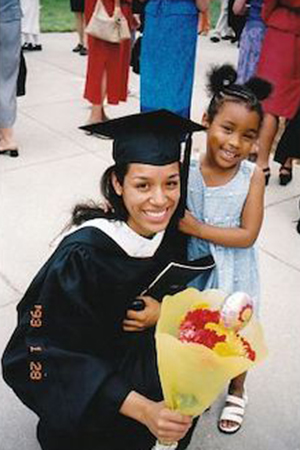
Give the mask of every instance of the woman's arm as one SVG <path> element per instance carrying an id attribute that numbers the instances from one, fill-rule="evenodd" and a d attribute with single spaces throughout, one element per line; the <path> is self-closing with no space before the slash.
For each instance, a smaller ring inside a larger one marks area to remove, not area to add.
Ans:
<path id="1" fill-rule="evenodd" d="M 233 6 L 233 11 L 235 15 L 245 15 L 245 14 L 247 10 L 247 0 L 235 0 Z"/>
<path id="2" fill-rule="evenodd" d="M 172 411 L 167 408 L 163 402 L 154 402 L 146 398 L 134 391 L 131 391 L 123 403 L 120 409 L 120 413 L 137 421 L 145 425 L 155 437 L 165 444 L 176 442 L 183 438 L 189 429 L 192 423 L 192 418 L 189 416 L 183 415 L 178 412 Z"/>
<path id="3" fill-rule="evenodd" d="M 241 226 L 237 228 L 223 228 L 210 225 L 203 223 L 198 220 L 188 212 L 180 222 L 180 230 L 185 233 L 195 237 L 213 242 L 214 244 L 226 247 L 235 247 L 246 248 L 252 246 L 257 238 L 262 224 L 263 216 L 264 192 L 265 187 L 264 176 L 260 168 L 256 167 L 252 177 L 249 191 L 242 215 Z"/>
<path id="4" fill-rule="evenodd" d="M 202 12 L 206 11 L 207 10 L 209 6 L 210 0 L 195 0 L 196 5 L 198 9 Z"/>

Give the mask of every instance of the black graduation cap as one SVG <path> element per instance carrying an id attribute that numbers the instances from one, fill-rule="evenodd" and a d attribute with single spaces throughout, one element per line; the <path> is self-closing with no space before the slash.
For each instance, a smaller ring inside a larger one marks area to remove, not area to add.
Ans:
<path id="1" fill-rule="evenodd" d="M 184 209 L 186 195 L 188 172 L 192 141 L 191 136 L 193 132 L 200 131 L 206 129 L 201 125 L 164 109 L 127 116 L 99 123 L 82 126 L 79 128 L 94 134 L 108 137 L 113 139 L 113 158 L 116 163 L 137 163 L 162 166 L 177 161 L 181 161 L 181 144 L 184 140 L 186 144 L 184 155 L 182 173 L 182 200 L 181 215 Z"/>
<path id="2" fill-rule="evenodd" d="M 139 163 L 155 165 L 165 165 L 180 160 L 181 141 L 185 140 L 186 136 L 196 131 L 204 130 L 203 126 L 187 119 L 181 117 L 167 110 L 161 110 L 157 111 L 142 113 L 119 118 L 104 122 L 83 126 L 79 128 L 94 134 L 109 137 L 113 139 L 113 158 L 118 163 Z"/>

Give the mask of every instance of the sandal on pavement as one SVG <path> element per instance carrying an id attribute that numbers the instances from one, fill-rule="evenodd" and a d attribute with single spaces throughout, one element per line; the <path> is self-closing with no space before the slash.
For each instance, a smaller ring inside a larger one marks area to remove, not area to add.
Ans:
<path id="1" fill-rule="evenodd" d="M 287 185 L 292 179 L 293 176 L 292 171 L 292 167 L 287 167 L 283 165 L 282 165 L 279 170 L 279 184 L 283 186 Z"/>
<path id="2" fill-rule="evenodd" d="M 218 427 L 220 431 L 226 434 L 232 434 L 237 432 L 241 427 L 244 418 L 245 408 L 248 401 L 248 398 L 245 392 L 242 398 L 238 397 L 234 395 L 227 395 L 225 404 L 218 422 Z M 230 421 L 235 423 L 235 425 L 227 427 L 222 424 L 223 421 Z"/>

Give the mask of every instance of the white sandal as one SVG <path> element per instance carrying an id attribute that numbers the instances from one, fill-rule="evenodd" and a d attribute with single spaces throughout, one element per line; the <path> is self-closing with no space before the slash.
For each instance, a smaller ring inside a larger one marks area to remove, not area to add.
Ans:
<path id="1" fill-rule="evenodd" d="M 232 434 L 237 432 L 241 427 L 244 418 L 245 408 L 248 402 L 248 398 L 246 393 L 244 391 L 243 398 L 238 397 L 234 395 L 227 395 L 225 404 L 218 422 L 218 427 L 221 432 L 228 434 Z M 229 421 L 234 422 L 237 424 L 229 427 L 226 427 L 222 425 L 222 421 Z M 226 405 L 226 403 L 231 403 L 231 405 Z"/>

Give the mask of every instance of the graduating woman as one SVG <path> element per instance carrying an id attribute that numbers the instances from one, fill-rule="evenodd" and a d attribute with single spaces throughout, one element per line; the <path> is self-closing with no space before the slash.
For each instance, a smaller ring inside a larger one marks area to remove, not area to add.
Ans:
<path id="1" fill-rule="evenodd" d="M 166 112 L 131 116 L 87 127 L 91 131 L 114 137 L 113 154 L 115 165 L 107 169 L 102 179 L 102 192 L 114 209 L 107 213 L 95 205 L 78 205 L 73 212 L 72 224 L 77 227 L 64 238 L 52 256 L 36 276 L 18 307 L 18 325 L 4 353 L 3 362 L 4 378 L 23 402 L 39 416 L 37 436 L 43 450 L 122 450 L 127 449 L 146 450 L 151 448 L 157 438 L 166 443 L 180 441 L 179 449 L 187 448 L 194 425 L 191 418 L 167 409 L 162 401 L 162 394 L 158 376 L 154 338 L 154 327 L 159 315 L 160 304 L 156 299 L 144 296 L 144 311 L 131 310 L 132 303 L 174 256 L 169 236 L 170 228 L 165 232 L 178 206 L 180 195 L 180 136 L 201 129 L 199 125 Z"/>

